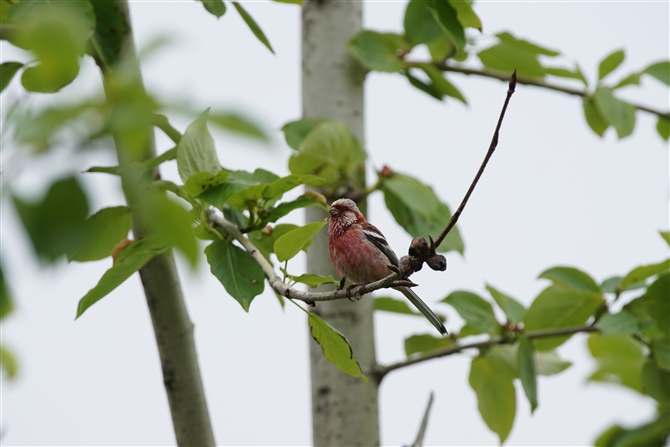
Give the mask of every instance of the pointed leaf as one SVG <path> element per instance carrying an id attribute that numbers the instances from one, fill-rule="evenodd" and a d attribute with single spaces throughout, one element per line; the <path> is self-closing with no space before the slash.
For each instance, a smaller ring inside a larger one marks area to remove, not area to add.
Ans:
<path id="1" fill-rule="evenodd" d="M 602 295 L 589 291 L 581 291 L 558 284 L 553 284 L 540 293 L 527 310 L 525 320 L 525 329 L 529 331 L 575 327 L 582 326 L 596 311 L 604 302 Z M 570 336 L 561 336 L 534 340 L 535 348 L 539 351 L 552 349 L 564 343 Z"/>
<path id="2" fill-rule="evenodd" d="M 513 298 L 501 292 L 489 285 L 486 285 L 487 289 L 498 305 L 503 311 L 512 323 L 517 324 L 522 321 L 526 311 L 525 307 Z"/>
<path id="3" fill-rule="evenodd" d="M 226 11 L 226 6 L 222 0 L 198 0 L 203 4 L 204 8 L 218 19 L 224 15 Z"/>
<path id="4" fill-rule="evenodd" d="M 563 371 L 572 365 L 572 363 L 561 359 L 555 351 L 544 351 L 535 353 L 536 367 L 536 371 L 538 375 L 543 375 L 548 376 L 557 374 Z"/>
<path id="5" fill-rule="evenodd" d="M 227 241 L 217 240 L 204 249 L 211 271 L 233 298 L 238 301 L 245 311 L 249 311 L 250 304 L 255 297 L 263 292 L 265 276 L 262 269 L 245 250 Z"/>
<path id="6" fill-rule="evenodd" d="M 662 117 L 659 117 L 657 121 L 656 129 L 659 135 L 667 142 L 670 137 L 670 119 Z"/>
<path id="7" fill-rule="evenodd" d="M 104 273 L 96 286 L 92 289 L 79 301 L 77 311 L 76 318 L 78 318 L 91 306 L 104 297 L 125 281 L 134 273 L 140 269 L 155 256 L 165 251 L 169 248 L 161 237 L 150 236 L 133 242 L 122 250 L 114 265 Z"/>
<path id="8" fill-rule="evenodd" d="M 670 246 L 670 231 L 659 231 L 659 233 L 669 246 Z"/>
<path id="9" fill-rule="evenodd" d="M 82 238 L 78 246 L 68 253 L 68 260 L 73 261 L 84 262 L 98 260 L 110 256 L 112 251 L 117 244 L 128 235 L 131 225 L 131 219 L 130 208 L 123 206 L 116 207 L 104 208 L 88 218 L 85 222 L 82 229 Z"/>
<path id="10" fill-rule="evenodd" d="M 0 369 L 4 370 L 6 374 L 7 379 L 11 379 L 15 377 L 18 370 L 18 363 L 13 353 L 3 345 L 0 345 Z"/>
<path id="11" fill-rule="evenodd" d="M 588 125 L 595 133 L 601 137 L 603 136 L 605 131 L 609 128 L 609 123 L 600 113 L 593 99 L 585 98 L 582 103 L 583 107 L 584 114 Z"/>
<path id="12" fill-rule="evenodd" d="M 363 374 L 360 365 L 353 356 L 353 352 L 351 346 L 345 336 L 331 326 L 324 320 L 314 313 L 310 313 L 308 319 L 313 339 L 320 345 L 327 360 L 333 363 L 339 369 L 346 374 L 355 377 L 359 377 L 367 383 L 367 379 Z"/>
<path id="13" fill-rule="evenodd" d="M 670 259 L 654 264 L 636 267 L 626 275 L 622 281 L 621 286 L 622 290 L 629 290 L 634 285 L 651 277 L 670 270 Z"/>
<path id="14" fill-rule="evenodd" d="M 455 343 L 453 339 L 448 337 L 436 337 L 430 334 L 416 334 L 418 335 L 413 335 L 405 339 L 404 346 L 406 356 L 409 357 L 413 354 L 418 353 L 424 353 L 454 345 Z"/>
<path id="15" fill-rule="evenodd" d="M 424 43 L 429 43 L 441 38 L 446 39 L 446 34 L 442 27 L 437 20 L 436 17 L 428 6 L 427 2 L 423 0 L 410 0 L 405 11 L 404 24 L 405 35 L 409 41 L 414 46 Z"/>
<path id="16" fill-rule="evenodd" d="M 248 13 L 239 3 L 234 1 L 232 2 L 234 6 L 245 22 L 249 28 L 256 37 L 262 43 L 274 54 L 274 51 L 269 41 L 265 35 L 262 30 L 254 20 Z"/>
<path id="17" fill-rule="evenodd" d="M 495 317 L 491 304 L 487 301 L 473 293 L 464 291 L 457 291 L 452 293 L 441 301 L 449 304 L 454 307 L 470 327 L 475 330 L 472 334 L 483 333 L 487 333 L 491 335 L 498 335 L 500 332 L 500 326 Z"/>
<path id="18" fill-rule="evenodd" d="M 315 287 L 326 284 L 338 284 L 339 282 L 334 279 L 332 275 L 326 277 L 312 274 L 304 274 L 297 276 L 289 276 L 291 280 L 301 283 L 305 284 L 311 287 Z"/>
<path id="19" fill-rule="evenodd" d="M 670 85 L 670 61 L 663 61 L 651 65 L 644 70 L 644 73 L 649 75 L 657 79 L 667 85 Z"/>
<path id="20" fill-rule="evenodd" d="M 0 65 L 0 92 L 4 91 L 4 90 L 10 82 L 18 70 L 23 67 L 23 64 L 18 62 L 5 62 Z"/>
<path id="21" fill-rule="evenodd" d="M 449 0 L 449 4 L 456 10 L 458 19 L 461 24 L 464 28 L 473 28 L 478 29 L 481 33 L 482 29 L 482 24 L 479 18 L 472 8 L 472 4 L 468 1 L 458 0 Z"/>
<path id="22" fill-rule="evenodd" d="M 312 238 L 324 227 L 327 222 L 324 221 L 320 222 L 314 222 L 288 232 L 276 240 L 274 247 L 274 251 L 279 261 L 282 262 L 292 258 L 306 245 L 311 242 Z"/>
<path id="23" fill-rule="evenodd" d="M 5 279 L 4 272 L 0 263 L 0 319 L 4 318 L 7 315 L 12 312 L 14 306 L 12 297 L 8 282 Z"/>
<path id="24" fill-rule="evenodd" d="M 209 108 L 194 121 L 189 126 L 177 146 L 177 162 L 179 173 L 182 181 L 186 182 L 188 178 L 194 174 L 202 172 L 208 172 L 212 174 L 218 173 L 221 168 L 216 152 L 213 139 L 207 128 L 207 123 Z"/>
<path id="25" fill-rule="evenodd" d="M 615 128 L 620 139 L 630 135 L 634 130 L 636 119 L 636 109 L 630 104 L 620 100 L 614 96 L 611 89 L 604 87 L 597 87 L 595 94 L 595 104 L 602 117 Z"/>
<path id="26" fill-rule="evenodd" d="M 516 411 L 516 397 L 512 378 L 498 373 L 496 366 L 487 356 L 483 357 L 479 356 L 473 359 L 469 376 L 469 382 L 477 396 L 479 411 L 484 421 L 490 429 L 499 435 L 501 445 L 508 436 L 513 425 Z"/>
<path id="27" fill-rule="evenodd" d="M 624 50 L 617 50 L 612 53 L 602 60 L 599 66 L 599 80 L 603 79 L 606 76 L 613 71 L 624 61 L 625 55 Z"/>
<path id="28" fill-rule="evenodd" d="M 532 342 L 522 335 L 519 338 L 519 349 L 518 354 L 519 374 L 523 388 L 531 406 L 531 413 L 533 413 L 537 407 L 537 384 L 536 371 L 535 352 Z"/>
<path id="29" fill-rule="evenodd" d="M 448 0 L 433 0 L 427 3 L 434 12 L 435 15 L 441 25 L 455 45 L 457 49 L 461 50 L 465 47 L 466 41 L 464 28 L 459 19 L 457 11 Z"/>
<path id="30" fill-rule="evenodd" d="M 250 119 L 235 113 L 222 113 L 210 113 L 209 120 L 212 124 L 216 125 L 226 130 L 245 136 L 254 138 L 262 141 L 267 142 L 269 139 L 265 131 L 257 124 Z"/>
<path id="31" fill-rule="evenodd" d="M 406 51 L 410 48 L 409 44 L 404 37 L 397 34 L 387 33 L 382 33 L 366 30 L 360 32 L 348 43 L 347 47 L 352 56 L 368 69 L 383 72 L 395 72 L 401 70 L 405 67 L 405 62 L 399 55 L 399 51 Z"/>
<path id="32" fill-rule="evenodd" d="M 325 210 L 328 210 L 324 203 L 325 199 L 322 195 L 320 199 L 306 193 L 291 202 L 286 202 L 278 204 L 277 206 L 269 211 L 268 216 L 263 220 L 266 222 L 275 222 L 295 209 L 304 208 L 312 206 L 318 206 Z M 315 194 L 319 193 L 312 193 Z"/>
<path id="33" fill-rule="evenodd" d="M 548 279 L 557 284 L 561 284 L 579 291 L 588 291 L 596 293 L 600 293 L 600 289 L 597 283 L 587 274 L 575 268 L 569 267 L 555 267 L 547 270 L 540 274 L 538 278 Z"/>
<path id="34" fill-rule="evenodd" d="M 443 74 L 438 68 L 431 64 L 423 63 L 419 63 L 417 66 L 425 72 L 431 81 L 434 88 L 443 95 L 446 95 L 457 99 L 465 104 L 468 104 L 458 89 L 446 79 Z"/>
<path id="35" fill-rule="evenodd" d="M 638 319 L 632 314 L 625 310 L 623 310 L 616 314 L 608 314 L 599 319 L 598 323 L 599 331 L 604 335 L 620 334 L 629 335 L 640 332 L 640 325 Z"/>

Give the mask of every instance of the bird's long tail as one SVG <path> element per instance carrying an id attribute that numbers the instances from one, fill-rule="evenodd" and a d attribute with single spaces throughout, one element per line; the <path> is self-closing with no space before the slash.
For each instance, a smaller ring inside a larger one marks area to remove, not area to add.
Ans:
<path id="1" fill-rule="evenodd" d="M 441 321 L 437 316 L 410 288 L 404 287 L 399 287 L 395 289 L 404 294 L 407 298 L 435 327 L 443 336 L 449 334 Z"/>

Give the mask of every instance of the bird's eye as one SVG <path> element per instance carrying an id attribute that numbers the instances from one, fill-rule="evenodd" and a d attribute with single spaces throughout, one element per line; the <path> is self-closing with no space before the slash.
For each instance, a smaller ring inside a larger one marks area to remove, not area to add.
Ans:
<path id="1" fill-rule="evenodd" d="M 349 211 L 350 210 L 348 206 L 345 206 L 344 209 L 344 211 Z"/>

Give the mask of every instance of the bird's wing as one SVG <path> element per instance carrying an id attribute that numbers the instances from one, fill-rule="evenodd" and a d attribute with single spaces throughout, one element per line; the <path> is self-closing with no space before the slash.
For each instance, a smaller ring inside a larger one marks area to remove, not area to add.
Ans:
<path id="1" fill-rule="evenodd" d="M 363 235 L 377 247 L 380 251 L 386 255 L 389 260 L 393 265 L 398 266 L 398 260 L 397 256 L 391 248 L 388 243 L 386 239 L 379 229 L 373 225 L 368 222 L 365 222 L 361 224 Z"/>

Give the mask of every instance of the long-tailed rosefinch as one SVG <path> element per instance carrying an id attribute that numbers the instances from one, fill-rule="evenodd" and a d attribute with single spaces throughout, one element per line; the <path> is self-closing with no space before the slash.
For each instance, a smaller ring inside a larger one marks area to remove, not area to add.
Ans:
<path id="1" fill-rule="evenodd" d="M 330 255 L 337 272 L 350 281 L 357 284 L 364 284 L 384 278 L 390 274 L 389 265 L 398 266 L 398 258 L 388 244 L 380 230 L 366 220 L 353 201 L 349 199 L 339 199 L 331 204 L 328 230 Z M 395 288 L 405 295 L 412 304 L 436 327 L 441 334 L 446 335 L 447 331 L 441 321 L 427 305 L 410 289 L 406 287 Z"/>

